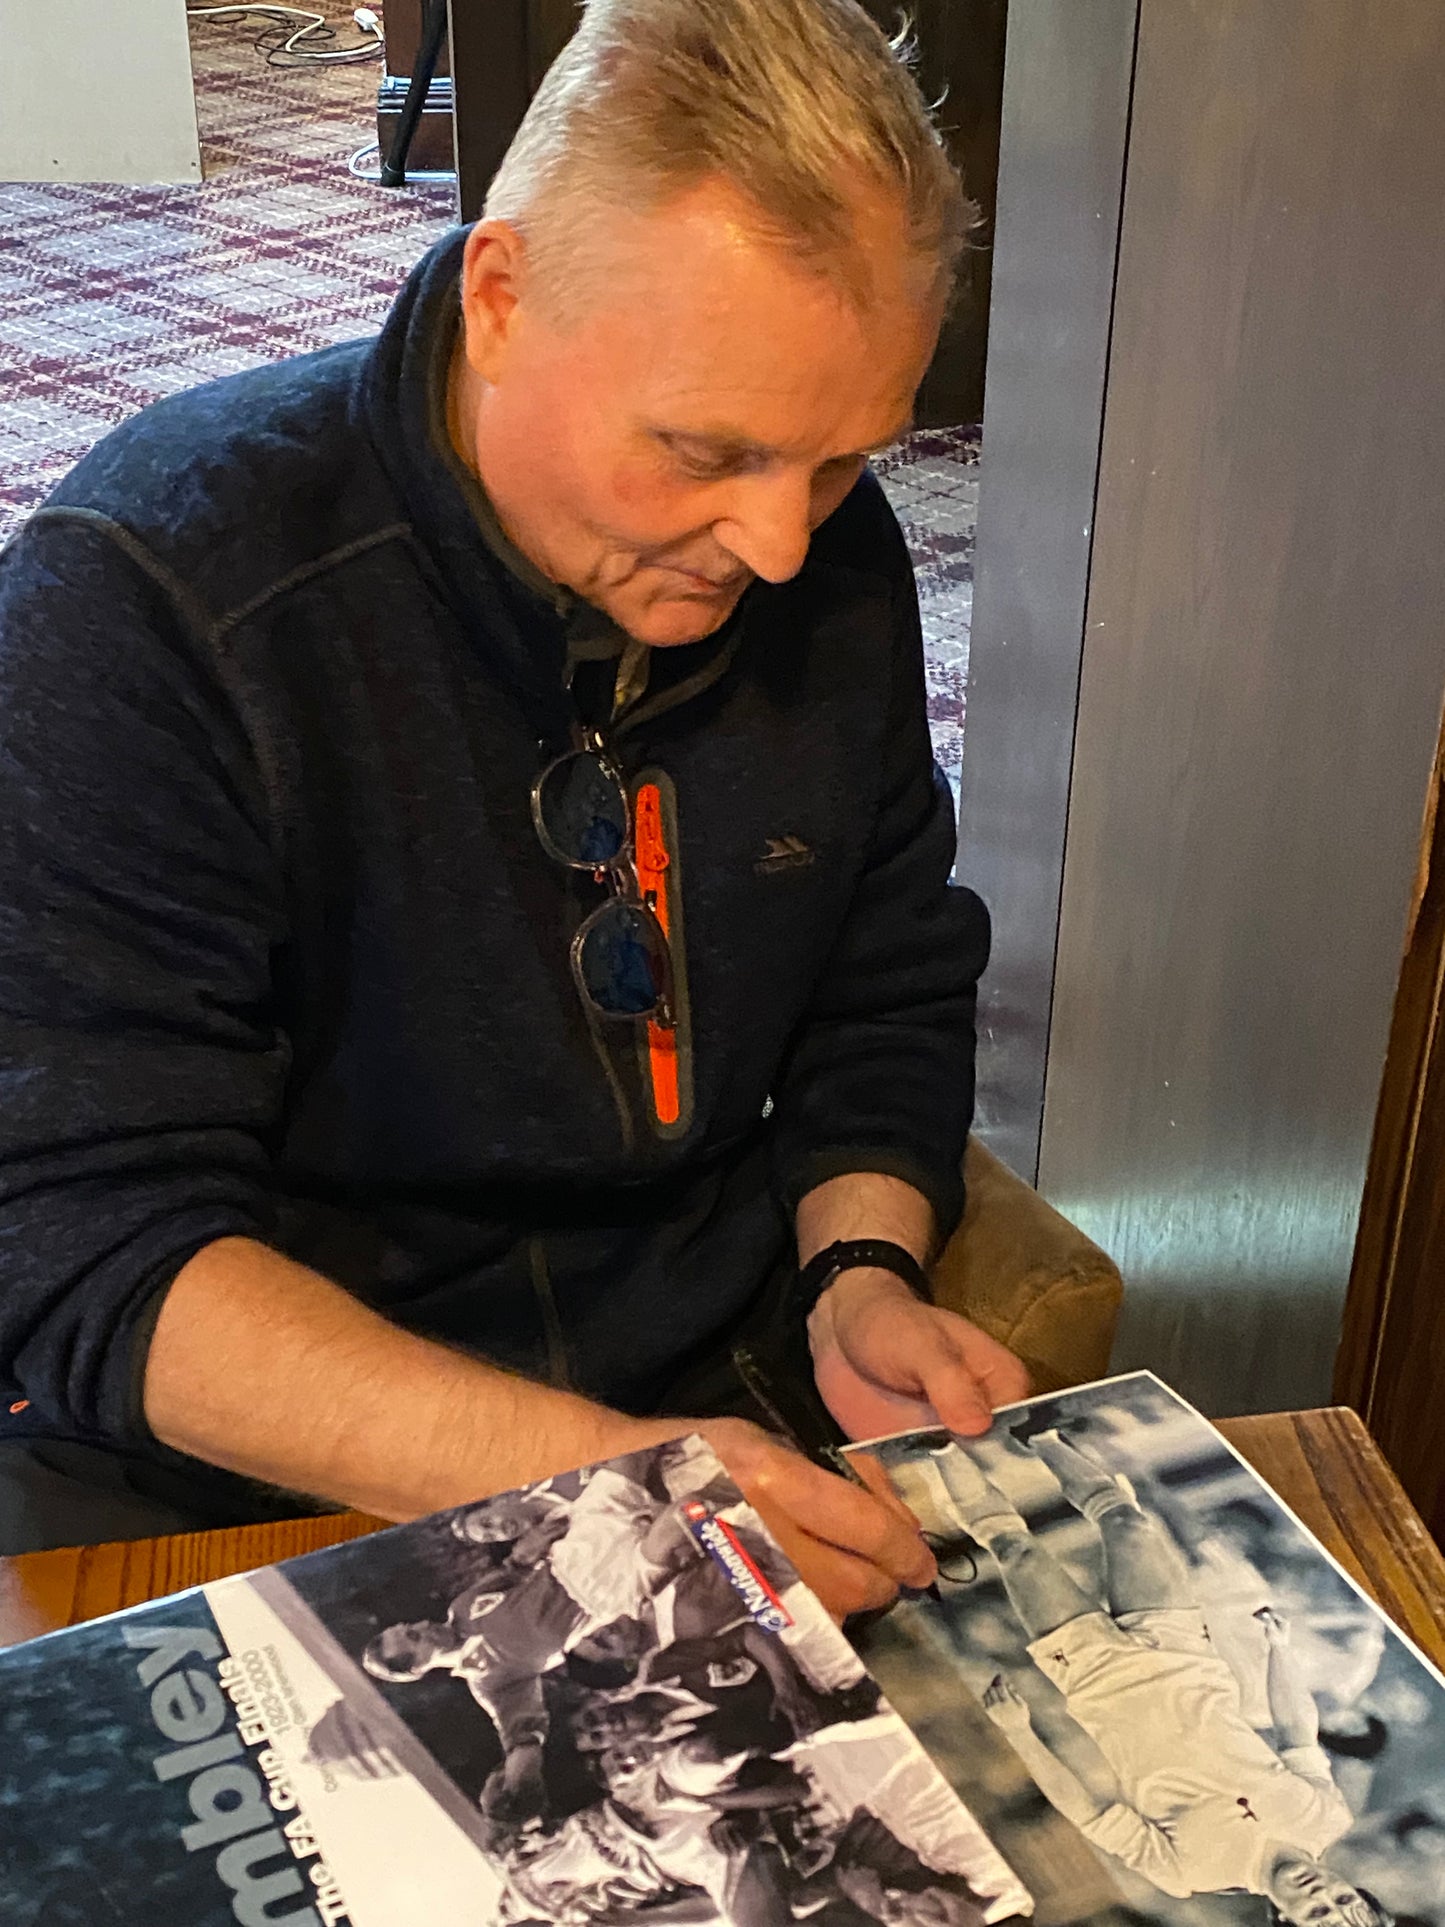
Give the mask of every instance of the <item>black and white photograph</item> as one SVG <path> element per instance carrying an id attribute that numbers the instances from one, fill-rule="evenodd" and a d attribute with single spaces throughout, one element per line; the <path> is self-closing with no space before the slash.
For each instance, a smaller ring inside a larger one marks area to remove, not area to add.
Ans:
<path id="1" fill-rule="evenodd" d="M 503 1880 L 498 1923 L 724 1922 L 733 1927 L 781 1927 L 802 1918 L 830 1927 L 978 1927 L 1027 1914 L 1030 1898 L 882 1695 L 847 1642 L 797 1577 L 701 1440 L 684 1440 L 441 1515 L 392 1535 L 398 1557 L 381 1567 L 371 1540 L 364 1585 L 348 1569 L 347 1549 L 283 1569 L 295 1605 L 273 1598 L 290 1631 L 344 1691 L 307 1733 L 308 1761 L 339 1781 L 412 1777 L 443 1798 Z"/>
<path id="2" fill-rule="evenodd" d="M 1151 1375 L 1143 1372 L 1006 1409 L 981 1440 L 923 1431 L 869 1445 L 920 1519 L 940 1561 L 937 1597 L 903 1604 L 865 1633 L 859 1648 L 892 1699 L 1033 1891 L 1040 1927 L 1434 1927 L 1445 1925 L 1445 1684 L 1207 1422 Z"/>

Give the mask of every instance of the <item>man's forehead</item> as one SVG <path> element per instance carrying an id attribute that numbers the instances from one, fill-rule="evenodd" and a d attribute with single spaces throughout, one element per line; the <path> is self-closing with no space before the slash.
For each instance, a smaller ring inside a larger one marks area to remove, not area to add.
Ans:
<path id="1" fill-rule="evenodd" d="M 707 189 L 621 223 L 609 272 L 580 327 L 578 376 L 613 387 L 656 424 L 744 452 L 776 453 L 798 439 L 804 419 L 856 452 L 884 445 L 906 428 L 921 357 L 931 348 L 941 311 L 936 295 L 909 288 L 902 254 L 889 277 L 889 297 L 859 305 L 831 278 L 730 218 L 726 199 Z"/>
<path id="2" fill-rule="evenodd" d="M 802 355 L 785 364 L 770 355 L 751 362 L 745 351 L 736 359 L 721 357 L 712 370 L 675 364 L 653 368 L 628 396 L 634 426 L 682 454 L 758 467 L 775 462 L 821 462 L 876 453 L 896 442 L 912 428 L 918 368 L 883 368 L 820 354 L 814 366 Z"/>
<path id="3" fill-rule="evenodd" d="M 690 443 L 706 446 L 710 453 L 757 462 L 785 459 L 797 452 L 792 444 L 761 439 L 724 419 L 704 419 L 695 424 L 687 422 L 685 415 L 680 421 L 660 420 L 649 424 L 657 434 L 680 437 Z M 869 456 L 880 453 L 903 439 L 915 426 L 914 412 L 910 409 L 885 430 L 871 432 L 837 453 Z"/>

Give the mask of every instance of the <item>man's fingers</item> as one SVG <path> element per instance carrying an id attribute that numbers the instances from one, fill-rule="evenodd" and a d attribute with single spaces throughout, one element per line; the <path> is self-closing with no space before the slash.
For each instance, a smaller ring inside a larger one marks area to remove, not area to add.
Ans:
<path id="1" fill-rule="evenodd" d="M 1027 1368 L 1008 1348 L 965 1320 L 948 1315 L 944 1340 L 924 1370 L 925 1387 L 942 1421 L 953 1429 L 974 1436 L 988 1429 L 995 1409 L 1027 1398 L 1032 1386 Z M 950 1416 L 955 1395 L 961 1401 L 964 1424 L 956 1424 Z M 949 1409 L 938 1403 L 941 1395 Z"/>
<path id="2" fill-rule="evenodd" d="M 924 1308 L 914 1301 L 877 1293 L 845 1303 L 832 1326 L 832 1341 L 863 1389 L 871 1385 L 882 1399 L 920 1400 L 944 1426 L 967 1437 L 987 1431 L 995 1408 L 1028 1395 L 1028 1371 L 1007 1348 L 966 1319 L 943 1308 Z M 837 1394 L 835 1359 L 818 1359 L 820 1385 L 827 1378 Z M 898 1426 L 909 1422 L 900 1415 Z"/>
<path id="3" fill-rule="evenodd" d="M 944 1314 L 943 1331 L 935 1333 L 934 1347 L 919 1363 L 925 1392 L 944 1425 L 965 1435 L 976 1435 L 988 1429 L 995 1408 L 1027 1397 L 1030 1387 L 1028 1370 L 1012 1352 L 974 1325 L 954 1315 Z"/>
<path id="4" fill-rule="evenodd" d="M 753 1489 L 747 1495 L 795 1520 L 814 1538 L 867 1561 L 899 1586 L 926 1586 L 933 1577 L 933 1556 L 919 1535 L 915 1517 L 871 1491 L 776 1446 L 771 1456 L 753 1474 Z"/>
<path id="5" fill-rule="evenodd" d="M 967 1321 L 959 1321 L 963 1328 L 958 1340 L 960 1351 L 994 1406 L 1013 1403 L 1026 1398 L 1031 1390 L 1030 1374 L 1022 1361 L 1004 1345 Z"/>
<path id="6" fill-rule="evenodd" d="M 916 1521 L 894 1487 L 885 1469 L 871 1452 L 854 1450 L 849 1453 L 849 1463 L 857 1475 L 887 1507 L 916 1528 Z"/>
<path id="7" fill-rule="evenodd" d="M 879 1466 L 860 1467 L 863 1487 L 819 1467 L 745 1423 L 723 1419 L 704 1428 L 735 1480 L 807 1583 L 836 1617 L 889 1604 L 900 1586 L 921 1587 L 931 1582 L 937 1570 L 913 1517 L 889 1489 Z"/>
<path id="8" fill-rule="evenodd" d="M 942 1425 L 961 1436 L 977 1436 L 987 1431 L 992 1424 L 993 1404 L 988 1392 L 959 1348 L 952 1344 L 942 1344 L 920 1361 L 919 1372 L 923 1392 Z"/>
<path id="9" fill-rule="evenodd" d="M 921 1538 L 917 1523 L 905 1508 L 871 1488 L 857 1485 L 821 1468 L 782 1447 L 773 1446 L 751 1474 L 752 1491 L 744 1484 L 744 1491 L 799 1523 L 812 1537 L 865 1560 L 897 1584 L 921 1587 L 934 1577 L 934 1562 Z"/>
<path id="10" fill-rule="evenodd" d="M 839 1622 L 853 1613 L 889 1605 L 896 1596 L 897 1587 L 888 1576 L 864 1559 L 818 1539 L 787 1512 L 777 1510 L 766 1495 L 760 1493 L 750 1500 L 805 1584 L 816 1594 L 830 1614 Z"/>
<path id="11" fill-rule="evenodd" d="M 833 1618 L 840 1622 L 855 1613 L 880 1609 L 891 1604 L 897 1595 L 898 1586 L 875 1566 L 856 1556 L 812 1537 L 805 1529 L 786 1517 L 770 1518 L 760 1506 L 759 1510 L 780 1546 L 806 1584 Z"/>

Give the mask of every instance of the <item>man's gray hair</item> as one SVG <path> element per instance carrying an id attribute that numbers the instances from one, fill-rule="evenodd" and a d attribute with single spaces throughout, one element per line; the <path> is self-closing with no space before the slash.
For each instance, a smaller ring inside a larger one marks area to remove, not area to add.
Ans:
<path id="1" fill-rule="evenodd" d="M 840 273 L 857 295 L 855 213 L 860 190 L 879 189 L 897 198 L 910 248 L 948 287 L 975 216 L 909 67 L 905 32 L 892 42 L 854 0 L 586 0 L 578 31 L 547 74 L 491 186 L 484 214 L 507 221 L 524 236 L 533 273 L 564 308 L 610 210 L 646 211 L 690 187 L 719 176 L 740 190 L 759 212 L 761 231 L 826 273 Z"/>

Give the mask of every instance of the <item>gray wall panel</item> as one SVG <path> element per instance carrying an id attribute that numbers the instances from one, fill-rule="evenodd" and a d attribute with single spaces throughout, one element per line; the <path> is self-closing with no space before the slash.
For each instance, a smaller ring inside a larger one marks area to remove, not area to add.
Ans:
<path id="1" fill-rule="evenodd" d="M 1445 674 L 1445 7 L 1429 0 L 1143 0 L 1125 209 L 1069 827 L 1041 1167 L 1043 1189 L 1120 1260 L 1130 1287 L 1118 1363 L 1150 1363 L 1215 1412 L 1319 1403 L 1327 1399 Z"/>
<path id="2" fill-rule="evenodd" d="M 980 1012 L 979 1130 L 998 1154 L 1029 1179 L 1037 1164 L 1054 956 L 1124 161 L 1137 0 L 1016 0 L 1009 13 L 984 443 L 961 807 L 959 874 L 988 900 L 995 924 L 994 961 L 984 982 Z"/>

